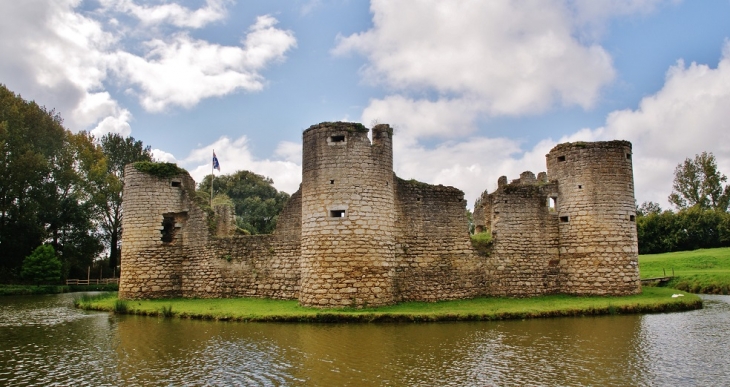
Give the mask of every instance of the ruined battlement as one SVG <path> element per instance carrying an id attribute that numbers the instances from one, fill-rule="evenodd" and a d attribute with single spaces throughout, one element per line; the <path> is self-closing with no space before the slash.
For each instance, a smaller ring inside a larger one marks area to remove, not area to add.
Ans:
<path id="1" fill-rule="evenodd" d="M 546 155 L 547 172 L 525 172 L 510 182 L 502 175 L 494 192 L 484 192 L 476 201 L 473 216 L 476 232 L 491 232 L 493 243 L 488 256 L 471 246 L 463 191 L 456 188 L 401 179 L 393 173 L 392 128 L 382 123 L 369 130 L 359 123 L 323 122 L 303 131 L 302 183 L 279 215 L 276 231 L 270 235 L 233 235 L 233 215 L 226 209 L 204 210 L 195 199 L 195 183 L 186 172 L 168 178 L 153 176 L 128 166 L 125 171 L 124 225 L 120 298 L 201 297 L 262 297 L 299 300 L 302 305 L 318 307 L 379 306 L 404 301 L 433 301 L 489 295 L 528 296 L 557 293 L 580 294 L 633 294 L 640 291 L 630 142 L 622 141 L 559 144 Z"/>

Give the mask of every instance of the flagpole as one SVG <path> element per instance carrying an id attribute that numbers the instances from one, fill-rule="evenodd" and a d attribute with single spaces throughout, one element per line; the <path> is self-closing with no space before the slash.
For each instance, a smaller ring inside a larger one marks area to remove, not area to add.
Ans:
<path id="1" fill-rule="evenodd" d="M 212 164 L 211 173 L 211 187 L 210 202 L 211 210 L 213 207 L 212 203 L 213 197 L 213 192 L 214 172 L 214 165 L 215 153 L 213 149 L 213 157 L 211 160 L 211 166 Z"/>

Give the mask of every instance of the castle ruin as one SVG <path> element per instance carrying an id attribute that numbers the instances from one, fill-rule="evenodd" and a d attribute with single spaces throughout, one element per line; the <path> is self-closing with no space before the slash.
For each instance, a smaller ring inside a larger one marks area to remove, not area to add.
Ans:
<path id="1" fill-rule="evenodd" d="M 166 179 L 140 172 L 130 164 L 125 171 L 122 267 L 119 295 L 122 299 L 177 297 L 261 297 L 298 300 L 302 305 L 315 307 L 380 306 L 405 301 L 432 301 L 469 298 L 479 296 L 531 296 L 560 293 L 583 295 L 626 295 L 640 292 L 631 148 L 627 141 L 559 144 L 547 156 L 547 174 L 526 172 L 510 183 L 502 176 L 495 192 L 482 194 L 474 206 L 474 222 L 478 232 L 491 231 L 493 239 L 490 251 L 479 251 L 471 245 L 463 191 L 453 188 L 400 179 L 393 173 L 392 130 L 388 125 L 377 125 L 370 130 L 357 123 L 336 122 L 316 124 L 303 132 L 302 184 L 279 216 L 276 231 L 269 235 L 233 235 L 233 214 L 220 207 L 216 216 L 203 210 L 195 201 L 195 181 L 186 173 Z"/>

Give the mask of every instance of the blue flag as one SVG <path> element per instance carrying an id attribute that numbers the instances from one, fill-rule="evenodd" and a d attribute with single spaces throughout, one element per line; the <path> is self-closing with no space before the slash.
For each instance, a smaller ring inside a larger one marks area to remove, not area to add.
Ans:
<path id="1" fill-rule="evenodd" d="M 218 170 L 220 173 L 220 167 L 219 162 L 215 154 L 215 152 L 213 152 L 213 161 L 212 159 L 213 164 L 213 168 Z"/>

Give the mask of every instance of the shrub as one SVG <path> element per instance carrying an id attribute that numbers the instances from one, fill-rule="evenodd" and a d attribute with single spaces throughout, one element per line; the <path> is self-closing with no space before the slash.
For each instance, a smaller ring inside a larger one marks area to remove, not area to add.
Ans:
<path id="1" fill-rule="evenodd" d="M 128 305 L 126 301 L 117 299 L 114 304 L 114 308 L 113 309 L 115 313 L 123 314 L 127 312 L 128 310 Z"/>
<path id="2" fill-rule="evenodd" d="M 162 307 L 159 313 L 162 317 L 168 318 L 173 316 L 172 309 L 172 305 L 167 305 L 169 306 L 162 306 Z"/>
<path id="3" fill-rule="evenodd" d="M 54 248 L 50 245 L 43 245 L 38 247 L 28 256 L 24 259 L 21 271 L 21 276 L 27 280 L 37 284 L 43 283 L 56 282 L 60 279 L 62 263 L 56 258 Z"/>
<path id="4" fill-rule="evenodd" d="M 155 176 L 163 178 L 169 178 L 185 172 L 185 170 L 172 163 L 163 162 L 161 163 L 145 161 L 135 162 L 134 166 L 138 171 L 146 173 Z"/>
<path id="5" fill-rule="evenodd" d="M 487 231 L 488 232 L 477 233 L 471 235 L 471 242 L 473 247 L 478 251 L 483 254 L 488 255 L 491 249 L 492 243 L 492 237 L 491 232 Z"/>

